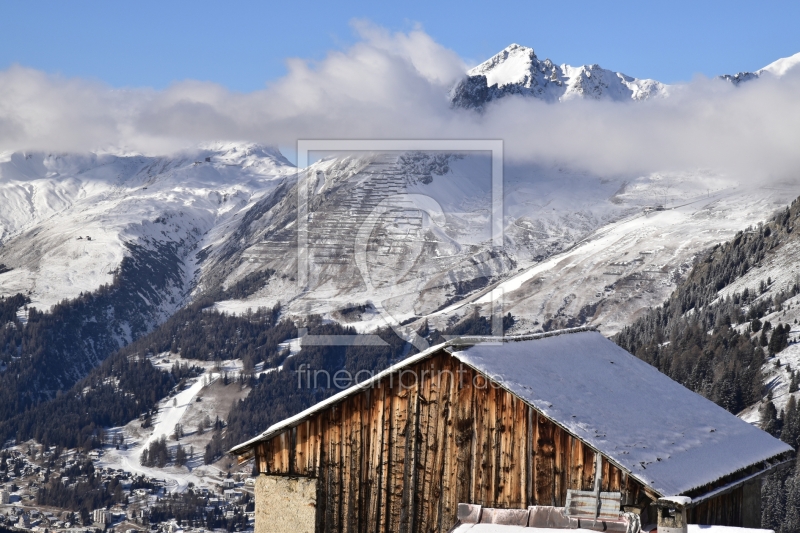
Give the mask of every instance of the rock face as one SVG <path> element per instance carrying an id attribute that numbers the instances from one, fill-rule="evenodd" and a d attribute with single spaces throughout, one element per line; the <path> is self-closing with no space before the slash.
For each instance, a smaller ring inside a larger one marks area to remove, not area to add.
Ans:
<path id="1" fill-rule="evenodd" d="M 619 101 L 641 100 L 666 96 L 668 92 L 668 86 L 654 80 L 633 78 L 624 74 L 604 69 L 595 64 L 573 67 L 565 64 L 557 65 L 548 59 L 540 60 L 531 48 L 513 44 L 493 57 L 469 71 L 467 77 L 454 88 L 451 94 L 451 101 L 454 107 L 481 109 L 489 102 L 510 95 L 531 96 L 549 102 L 556 102 L 579 98 Z"/>
<path id="2" fill-rule="evenodd" d="M 740 72 L 734 75 L 727 75 L 729 74 L 719 76 L 720 79 L 730 82 L 734 85 L 738 85 L 743 82 L 749 81 L 760 77 L 758 73 L 748 72 Z"/>

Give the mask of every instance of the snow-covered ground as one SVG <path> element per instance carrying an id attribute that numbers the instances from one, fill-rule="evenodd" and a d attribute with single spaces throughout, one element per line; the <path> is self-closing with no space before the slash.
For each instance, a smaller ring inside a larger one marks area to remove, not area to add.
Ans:
<path id="1" fill-rule="evenodd" d="M 61 300 L 75 298 L 82 292 L 92 292 L 101 285 L 113 281 L 114 273 L 127 253 L 126 243 L 173 242 L 186 246 L 186 255 L 195 243 L 201 249 L 202 241 L 211 230 L 224 228 L 295 169 L 277 151 L 245 143 L 219 143 L 169 158 L 86 154 L 0 153 L 0 258 L 12 270 L 0 275 L 0 295 L 20 293 L 30 296 L 33 306 L 45 310 Z M 192 279 L 195 267 L 193 258 L 187 256 L 187 278 Z"/>
<path id="2" fill-rule="evenodd" d="M 433 327 L 442 328 L 477 305 L 486 311 L 490 291 L 499 286 L 503 293 L 503 313 L 513 313 L 519 332 L 534 330 L 550 320 L 552 328 L 587 321 L 601 326 L 604 333 L 612 334 L 648 307 L 663 302 L 700 251 L 730 238 L 741 229 L 764 219 L 800 191 L 794 183 L 768 189 L 739 184 L 712 172 L 657 173 L 630 179 L 602 180 L 587 174 L 552 167 L 508 165 L 504 177 L 505 260 L 488 253 L 485 177 L 476 170 L 471 174 L 460 166 L 469 159 L 455 160 L 451 174 L 434 177 L 432 183 L 414 182 L 406 191 L 432 197 L 447 215 L 444 225 L 420 236 L 396 236 L 397 241 L 384 244 L 407 250 L 394 260 L 369 256 L 354 269 L 353 264 L 311 265 L 312 288 L 303 292 L 293 277 L 295 249 L 273 257 L 271 267 L 285 269 L 286 277 L 275 277 L 249 298 L 216 303 L 218 311 L 237 313 L 282 302 L 284 314 L 301 318 L 310 313 L 351 324 L 363 333 L 393 322 L 413 321 L 416 328 L 427 318 Z M 344 161 L 318 162 L 320 173 L 327 172 L 320 190 L 333 190 L 334 181 L 344 179 Z M 467 282 L 489 277 L 496 282 L 460 300 L 453 298 L 453 280 Z M 347 179 L 358 181 L 380 172 L 389 162 L 365 158 Z M 337 312 L 352 305 L 370 303 L 385 315 L 363 316 L 354 321 L 344 320 Z M 354 239 L 358 229 L 344 230 L 330 238 Z M 412 266 L 407 258 L 421 250 L 422 241 L 427 247 Z M 331 215 L 323 211 L 314 217 Z"/>
<path id="3" fill-rule="evenodd" d="M 125 450 L 115 450 L 106 454 L 105 459 L 107 463 L 103 466 L 111 466 L 113 458 L 119 458 L 118 467 L 130 472 L 141 474 L 154 478 L 165 478 L 168 482 L 167 486 L 168 490 L 181 492 L 187 488 L 189 481 L 197 485 L 205 484 L 201 478 L 192 474 L 190 467 L 186 473 L 175 467 L 168 469 L 149 468 L 141 465 L 140 460 L 143 451 L 154 441 L 164 436 L 168 439 L 173 432 L 176 425 L 180 423 L 186 411 L 197 395 L 205 385 L 203 379 L 197 379 L 189 388 L 176 395 L 173 400 L 167 399 L 164 405 L 159 405 L 159 413 L 154 424 L 152 432 L 148 438 Z M 219 374 L 211 374 L 212 383 L 218 378 Z"/>
<path id="4" fill-rule="evenodd" d="M 209 486 L 222 480 L 226 474 L 216 465 L 204 465 L 203 452 L 211 437 L 211 429 L 199 434 L 197 428 L 206 416 L 213 422 L 216 418 L 225 419 L 234 401 L 244 397 L 249 393 L 249 389 L 242 389 L 235 381 L 242 369 L 241 361 L 236 360 L 216 362 L 177 359 L 168 359 L 168 354 L 161 354 L 151 359 L 161 369 L 169 369 L 172 364 L 187 364 L 205 368 L 205 373 L 191 381 L 188 387 L 178 393 L 159 402 L 158 413 L 154 418 L 150 428 L 142 428 L 140 419 L 133 420 L 124 427 L 109 429 L 109 436 L 120 433 L 124 436 L 126 445 L 118 450 L 113 447 L 107 448 L 98 465 L 114 468 L 120 468 L 127 471 L 166 481 L 168 491 L 184 491 L 190 482 L 197 486 Z M 172 455 L 177 445 L 181 444 L 188 452 L 193 448 L 193 455 L 184 467 L 168 466 L 164 468 L 146 467 L 141 464 L 140 459 L 143 451 L 154 441 L 166 436 Z M 176 441 L 171 438 L 177 424 L 182 424 L 185 436 Z M 231 384 L 224 386 L 221 379 L 224 374 L 228 374 Z"/>
<path id="5" fill-rule="evenodd" d="M 759 423 L 761 414 L 760 410 L 768 402 L 767 395 L 771 393 L 773 402 L 778 412 L 785 409 L 790 397 L 794 396 L 796 401 L 800 401 L 800 392 L 788 393 L 791 379 L 791 371 L 800 371 L 800 326 L 796 322 L 800 322 L 800 294 L 785 301 L 783 305 L 783 310 L 770 313 L 764 316 L 760 321 L 764 322 L 769 321 L 773 328 L 780 324 L 788 324 L 792 327 L 788 337 L 790 343 L 788 347 L 766 361 L 762 368 L 765 387 L 765 395 L 762 401 L 748 407 L 737 416 L 751 423 Z M 747 326 L 743 325 L 738 328 L 743 333 Z M 749 289 L 754 290 L 758 285 L 751 285 Z M 777 284 L 773 284 L 772 291 L 778 288 Z M 754 337 L 761 334 L 757 333 Z"/>
<path id="6" fill-rule="evenodd" d="M 763 367 L 764 380 L 767 391 L 772 393 L 773 402 L 779 412 L 785 408 L 790 396 L 794 396 L 796 400 L 800 400 L 800 393 L 796 392 L 789 394 L 789 388 L 791 377 L 790 370 L 800 370 L 800 344 L 794 343 L 782 351 L 775 357 L 768 360 Z M 766 396 L 763 400 L 745 409 L 738 416 L 748 422 L 757 424 L 760 420 L 760 409 L 767 403 Z M 800 330 L 796 324 L 791 333 L 796 337 Z"/>
<path id="7" fill-rule="evenodd" d="M 517 328 L 521 331 L 530 330 L 550 319 L 557 321 L 582 316 L 589 322 L 598 325 L 606 335 L 613 334 L 650 306 L 659 305 L 671 292 L 683 273 L 687 272 L 695 255 L 710 246 L 728 240 L 738 231 L 763 219 L 782 205 L 787 193 L 783 191 L 757 191 L 747 188 L 730 188 L 676 199 L 665 210 L 644 210 L 602 227 L 586 237 L 569 250 L 525 269 L 474 295 L 428 317 L 449 316 L 473 305 L 486 306 L 492 298 L 491 291 L 504 302 L 503 313 L 511 312 L 519 321 Z M 675 186 L 673 193 L 681 190 Z"/>

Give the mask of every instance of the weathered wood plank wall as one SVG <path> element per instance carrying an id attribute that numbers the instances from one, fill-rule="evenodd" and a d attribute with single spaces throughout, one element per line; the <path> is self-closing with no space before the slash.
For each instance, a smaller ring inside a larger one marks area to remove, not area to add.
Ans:
<path id="1" fill-rule="evenodd" d="M 459 501 L 499 508 L 523 508 L 533 504 L 564 506 L 567 489 L 591 490 L 595 479 L 595 452 L 512 394 L 492 384 L 444 352 L 348 398 L 255 448 L 261 473 L 311 476 L 318 477 L 317 530 L 323 532 L 366 533 L 401 532 L 446 532 L 454 524 Z M 643 488 L 603 458 L 602 465 L 602 491 L 622 491 L 624 500 L 633 503 L 643 497 Z"/>

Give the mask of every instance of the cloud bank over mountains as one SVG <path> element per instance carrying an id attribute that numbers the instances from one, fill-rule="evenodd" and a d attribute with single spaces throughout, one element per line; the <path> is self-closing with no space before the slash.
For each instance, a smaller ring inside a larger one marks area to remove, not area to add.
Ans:
<path id="1" fill-rule="evenodd" d="M 554 104 L 515 95 L 490 103 L 482 113 L 452 107 L 448 94 L 470 67 L 453 51 L 443 47 L 421 29 L 395 34 L 365 22 L 357 22 L 360 42 L 343 51 L 332 51 L 319 63 L 289 58 L 287 75 L 252 93 L 236 93 L 214 83 L 186 80 L 161 91 L 144 88 L 115 88 L 96 81 L 58 76 L 19 66 L 0 72 L 0 151 L 109 151 L 127 153 L 166 154 L 214 140 L 245 140 L 274 145 L 294 145 L 297 139 L 416 138 L 503 138 L 509 161 L 561 165 L 599 175 L 622 175 L 686 169 L 709 169 L 739 180 L 789 179 L 796 176 L 800 161 L 800 67 L 784 69 L 780 75 L 767 75 L 737 86 L 722 79 L 697 78 L 684 84 L 670 86 L 669 97 L 637 102 L 619 102 L 585 99 Z"/>

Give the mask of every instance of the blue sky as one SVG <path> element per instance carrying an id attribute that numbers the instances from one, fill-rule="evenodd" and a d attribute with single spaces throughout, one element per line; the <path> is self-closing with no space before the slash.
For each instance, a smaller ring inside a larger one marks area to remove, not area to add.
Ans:
<path id="1" fill-rule="evenodd" d="M 322 59 L 329 51 L 345 49 L 358 39 L 350 24 L 353 19 L 365 19 L 393 31 L 408 31 L 418 24 L 434 39 L 472 63 L 481 61 L 513 42 L 533 47 L 540 56 L 572 64 L 594 63 L 641 78 L 654 78 L 667 83 L 689 80 L 698 73 L 710 76 L 760 68 L 776 59 L 800 52 L 800 33 L 795 25 L 800 18 L 800 2 L 678 1 L 595 2 L 563 0 L 515 2 L 444 1 L 440 2 L 307 2 L 303 1 L 281 2 L 210 1 L 176 2 L 138 0 L 134 2 L 0 0 L 0 71 L 16 63 L 50 73 L 99 80 L 117 87 L 168 87 L 172 82 L 189 79 L 215 82 L 235 91 L 251 92 L 284 75 L 286 58 Z"/>

